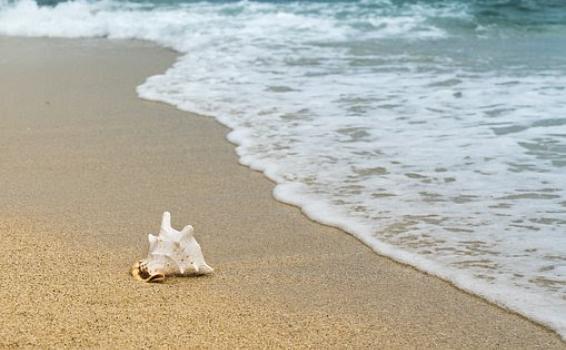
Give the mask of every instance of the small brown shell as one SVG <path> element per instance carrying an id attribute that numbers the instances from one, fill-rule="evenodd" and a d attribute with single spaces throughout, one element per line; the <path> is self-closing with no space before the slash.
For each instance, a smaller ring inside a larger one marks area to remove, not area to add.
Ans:
<path id="1" fill-rule="evenodd" d="M 130 273 L 136 280 L 143 281 L 149 283 L 159 283 L 165 281 L 165 275 L 161 274 L 155 274 L 151 275 L 147 270 L 147 265 L 141 260 L 136 262 L 132 265 L 130 269 Z"/>

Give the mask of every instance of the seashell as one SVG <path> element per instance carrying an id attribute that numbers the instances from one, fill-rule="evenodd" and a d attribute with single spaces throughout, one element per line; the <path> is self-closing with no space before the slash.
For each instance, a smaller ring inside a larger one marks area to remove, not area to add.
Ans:
<path id="1" fill-rule="evenodd" d="M 169 212 L 164 212 L 162 219 L 160 231 L 157 236 L 150 234 L 148 235 L 149 245 L 149 252 L 146 258 L 133 264 L 130 270 L 130 274 L 135 278 L 147 282 L 163 282 L 166 276 L 176 276 L 203 275 L 212 273 L 213 269 L 205 262 L 200 245 L 193 236 L 194 228 L 189 225 L 178 231 L 171 227 L 171 216 Z"/>

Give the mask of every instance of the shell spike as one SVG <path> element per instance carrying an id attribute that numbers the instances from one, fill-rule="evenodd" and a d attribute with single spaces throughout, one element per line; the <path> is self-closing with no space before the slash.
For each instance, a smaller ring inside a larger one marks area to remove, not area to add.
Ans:
<path id="1" fill-rule="evenodd" d="M 151 234 L 148 234 L 149 248 L 149 252 L 151 253 L 155 248 L 158 241 L 158 238 L 155 236 Z"/>
<path id="2" fill-rule="evenodd" d="M 162 216 L 161 226 L 161 230 L 164 231 L 170 230 L 172 228 L 171 223 L 171 214 L 167 211 L 165 211 Z"/>
<path id="3" fill-rule="evenodd" d="M 193 235 L 194 230 L 192 226 L 190 225 L 188 225 L 184 227 L 181 232 L 182 236 L 192 237 Z"/>
<path id="4" fill-rule="evenodd" d="M 199 267 L 198 272 L 201 274 L 209 274 L 215 271 L 214 270 L 214 269 L 205 263 Z"/>

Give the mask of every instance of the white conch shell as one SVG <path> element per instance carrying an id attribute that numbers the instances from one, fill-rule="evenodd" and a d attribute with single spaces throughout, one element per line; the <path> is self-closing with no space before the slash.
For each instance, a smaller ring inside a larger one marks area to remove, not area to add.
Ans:
<path id="1" fill-rule="evenodd" d="M 149 244 L 149 252 L 146 258 L 135 263 L 129 272 L 136 278 L 148 282 L 160 282 L 164 280 L 165 276 L 178 275 L 203 275 L 212 273 L 213 270 L 205 261 L 199 244 L 194 237 L 193 232 L 193 227 L 189 225 L 184 227 L 180 232 L 171 227 L 171 216 L 169 212 L 164 212 L 163 215 L 160 231 L 158 236 L 148 234 Z"/>

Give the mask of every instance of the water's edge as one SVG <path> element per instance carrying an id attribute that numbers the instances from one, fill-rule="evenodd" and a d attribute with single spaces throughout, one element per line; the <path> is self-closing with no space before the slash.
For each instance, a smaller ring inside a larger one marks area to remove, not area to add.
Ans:
<path id="1" fill-rule="evenodd" d="M 213 119 L 231 130 L 226 136 L 227 140 L 234 145 L 240 164 L 261 173 L 275 184 L 272 194 L 276 201 L 298 207 L 305 216 L 316 223 L 336 228 L 354 237 L 379 255 L 438 278 L 473 297 L 478 297 L 506 311 L 532 321 L 550 331 L 557 333 L 562 340 L 566 343 L 566 322 L 557 317 L 549 316 L 543 311 L 539 313 L 533 313 L 526 305 L 535 303 L 540 305 L 540 309 L 551 308 L 539 294 L 505 289 L 495 292 L 492 286 L 480 280 L 463 276 L 461 271 L 442 265 L 418 255 L 398 248 L 393 245 L 380 240 L 371 234 L 371 229 L 347 217 L 341 215 L 321 201 L 314 198 L 307 198 L 306 194 L 300 194 L 299 184 L 282 183 L 281 179 L 267 166 L 256 161 L 251 160 L 243 153 L 241 148 L 246 143 L 245 133 L 240 133 L 235 124 L 227 118 L 211 115 L 203 111 L 197 111 L 184 108 L 174 101 L 158 97 L 143 88 L 145 83 L 154 76 L 150 76 L 140 85 L 136 89 L 139 98 L 149 101 L 165 103 L 186 112 Z M 517 297 L 513 300 L 505 297 L 511 292 Z M 158 46 L 178 53 L 178 60 L 183 54 L 169 48 Z M 320 215 L 321 210 L 327 213 L 333 213 L 333 215 Z"/>

